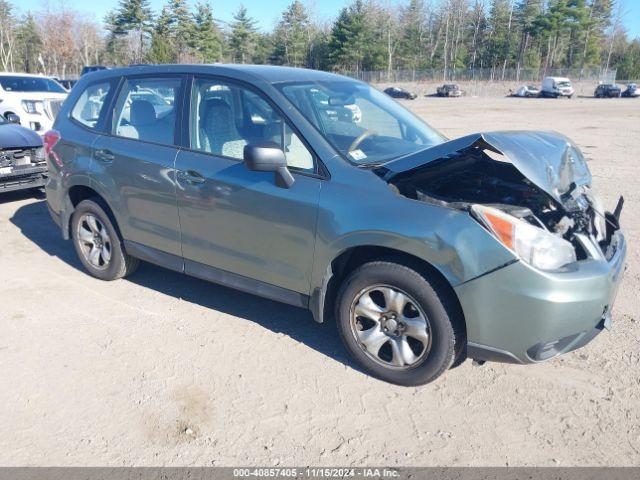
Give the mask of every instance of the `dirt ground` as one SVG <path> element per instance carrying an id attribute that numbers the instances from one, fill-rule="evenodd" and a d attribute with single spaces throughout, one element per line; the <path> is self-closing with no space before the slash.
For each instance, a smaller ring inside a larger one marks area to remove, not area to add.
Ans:
<path id="1" fill-rule="evenodd" d="M 491 364 L 475 368 L 469 361 L 424 388 L 401 388 L 372 379 L 354 368 L 339 341 L 334 325 L 316 325 L 304 311 L 146 265 L 129 279 L 110 283 L 94 280 L 82 271 L 71 244 L 62 240 L 47 212 L 43 198 L 20 193 L 0 196 L 0 465 L 158 465 L 312 465 L 353 466 L 640 465 L 640 260 L 637 246 L 640 240 L 640 166 L 640 100 L 594 100 L 445 99 L 423 98 L 405 104 L 450 137 L 483 130 L 510 129 L 553 129 L 573 137 L 590 160 L 595 186 L 611 209 L 621 193 L 626 198 L 623 221 L 629 245 L 628 267 L 615 309 L 613 330 L 600 335 L 588 347 L 535 367 Z"/>

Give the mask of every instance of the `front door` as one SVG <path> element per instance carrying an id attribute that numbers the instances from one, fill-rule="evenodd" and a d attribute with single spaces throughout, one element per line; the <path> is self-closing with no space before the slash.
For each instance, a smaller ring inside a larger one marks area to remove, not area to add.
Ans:
<path id="1" fill-rule="evenodd" d="M 305 295 L 309 294 L 310 274 L 313 258 L 318 201 L 322 180 L 315 174 L 316 164 L 310 151 L 274 108 L 257 92 L 235 84 L 212 79 L 195 79 L 191 92 L 190 149 L 180 151 L 176 160 L 178 205 L 182 235 L 182 245 L 186 271 L 202 277 L 204 268 L 214 268 L 218 277 L 230 273 L 240 287 L 242 278 L 263 282 L 266 289 L 272 286 Z M 244 145 L 263 141 L 277 142 L 284 150 L 295 181 L 291 188 L 276 187 L 273 173 L 248 171 L 243 162 Z"/>

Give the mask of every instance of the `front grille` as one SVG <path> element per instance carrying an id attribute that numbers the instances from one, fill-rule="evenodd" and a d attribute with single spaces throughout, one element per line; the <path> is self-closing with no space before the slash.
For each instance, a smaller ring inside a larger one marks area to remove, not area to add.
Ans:
<path id="1" fill-rule="evenodd" d="M 37 149 L 6 149 L 4 150 L 0 150 L 0 168 L 12 167 L 14 169 L 28 168 L 39 165 L 44 163 L 44 159 L 37 158 Z"/>
<path id="2" fill-rule="evenodd" d="M 51 120 L 55 120 L 56 117 L 60 111 L 64 100 L 54 99 L 48 99 L 46 102 L 46 112 L 48 116 Z"/>

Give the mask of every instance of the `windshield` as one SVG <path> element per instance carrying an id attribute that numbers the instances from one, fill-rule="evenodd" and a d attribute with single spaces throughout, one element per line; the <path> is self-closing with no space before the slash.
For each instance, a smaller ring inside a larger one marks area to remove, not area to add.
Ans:
<path id="1" fill-rule="evenodd" d="M 571 87 L 571 83 L 568 81 L 559 81 L 558 83 L 557 81 L 557 86 L 561 88 L 566 88 Z"/>
<path id="2" fill-rule="evenodd" d="M 49 78 L 37 77 L 9 76 L 0 76 L 0 84 L 5 91 L 10 92 L 42 92 L 65 93 L 67 92 L 60 84 Z"/>
<path id="3" fill-rule="evenodd" d="M 278 87 L 298 109 L 343 156 L 353 163 L 362 165 L 380 163 L 425 149 L 445 141 L 444 137 L 386 95 L 367 85 L 358 82 L 337 80 L 326 82 L 306 82 L 283 84 Z"/>

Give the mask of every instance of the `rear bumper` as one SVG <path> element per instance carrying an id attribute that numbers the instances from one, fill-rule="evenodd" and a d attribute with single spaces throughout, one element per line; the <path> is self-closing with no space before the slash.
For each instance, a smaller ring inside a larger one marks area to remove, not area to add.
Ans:
<path id="1" fill-rule="evenodd" d="M 567 271 L 555 273 L 541 272 L 522 262 L 516 262 L 496 271 L 455 287 L 466 318 L 468 343 L 467 355 L 473 359 L 517 363 L 537 363 L 584 346 L 610 325 L 612 308 L 625 265 L 626 245 L 623 235 L 619 231 L 617 251 L 609 261 L 585 260 L 572 265 Z"/>

